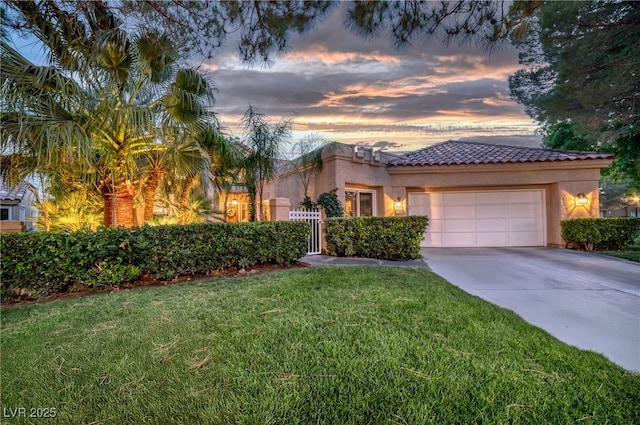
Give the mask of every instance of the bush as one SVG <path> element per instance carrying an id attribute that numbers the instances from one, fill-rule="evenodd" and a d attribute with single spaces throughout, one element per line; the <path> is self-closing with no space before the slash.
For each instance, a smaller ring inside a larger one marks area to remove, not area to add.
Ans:
<path id="1" fill-rule="evenodd" d="M 258 264 L 270 264 L 289 265 L 306 254 L 307 239 L 310 229 L 307 222 L 262 222 L 258 223 L 210 223 L 181 226 L 148 226 L 130 229 L 114 228 L 103 228 L 96 232 L 85 231 L 72 233 L 40 232 L 6 234 L 0 240 L 0 280 L 3 299 L 17 296 L 40 297 L 59 292 L 63 292 L 76 285 L 94 286 L 103 285 L 119 285 L 136 279 L 145 273 L 162 281 L 185 275 L 205 274 L 217 270 L 233 267 L 242 268 Z"/>
<path id="2" fill-rule="evenodd" d="M 354 256 L 385 259 L 411 259 L 420 258 L 420 243 L 428 224 L 428 216 L 407 216 L 405 217 L 367 217 L 331 218 L 326 220 L 326 251 L 329 255 L 350 257 Z"/>
<path id="3" fill-rule="evenodd" d="M 619 250 L 624 248 L 633 244 L 635 239 L 640 232 L 640 218 L 630 217 L 624 217 L 622 218 L 587 218 L 563 220 L 561 223 L 561 235 L 568 245 L 575 244 L 583 248 L 588 251 L 599 250 Z"/>
<path id="4" fill-rule="evenodd" d="M 325 209 L 325 213 L 327 218 L 338 217 L 344 217 L 344 210 L 340 201 L 337 195 L 337 188 L 335 188 L 330 191 L 323 193 L 317 198 L 316 204 L 321 206 Z"/>

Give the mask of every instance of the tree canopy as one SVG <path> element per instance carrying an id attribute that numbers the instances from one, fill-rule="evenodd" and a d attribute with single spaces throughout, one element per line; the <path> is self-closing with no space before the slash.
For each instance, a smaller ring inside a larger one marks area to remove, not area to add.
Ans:
<path id="1" fill-rule="evenodd" d="M 538 121 L 545 130 L 547 147 L 609 151 L 617 154 L 613 174 L 620 178 L 630 178 L 636 190 L 640 189 L 640 49 L 640 2 L 585 1 L 581 2 L 547 2 L 537 9 L 526 38 L 521 41 L 514 40 L 515 45 L 521 49 L 520 63 L 524 66 L 509 79 L 512 96 L 524 105 L 528 114 Z"/>
<path id="2" fill-rule="evenodd" d="M 337 9 L 339 1 L 323 0 L 287 0 L 265 1 L 242 0 L 228 1 L 211 0 L 195 1 L 171 0 L 120 0 L 100 3 L 128 25 L 162 29 L 188 53 L 195 53 L 209 57 L 229 38 L 236 40 L 239 56 L 246 62 L 269 62 L 273 56 L 288 51 L 291 34 L 308 32 L 322 22 Z M 395 47 L 408 47 L 414 40 L 435 37 L 446 42 L 456 39 L 461 42 L 473 40 L 485 48 L 491 48 L 497 40 L 506 40 L 511 34 L 520 34 L 527 29 L 528 22 L 536 10 L 543 2 L 539 0 L 527 0 L 514 3 L 506 0 L 455 0 L 427 1 L 415 0 L 371 1 L 360 0 L 345 3 L 344 26 L 365 38 L 386 36 Z M 41 0 L 38 4 L 56 4 L 57 9 L 68 15 L 91 9 L 95 0 L 76 0 L 72 2 L 57 2 L 53 0 Z M 34 23 L 18 18 L 6 23 L 14 29 L 30 29 Z M 24 0 L 7 0 L 6 4 L 13 9 L 25 9 L 19 5 Z"/>
<path id="3" fill-rule="evenodd" d="M 59 7 L 68 4 L 51 1 L 14 3 L 24 24 L 43 45 L 48 58 L 47 65 L 34 64 L 3 39 L 0 43 L 2 67 L 2 119 L 0 125 L 0 157 L 3 175 L 16 179 L 35 174 L 46 177 L 48 185 L 68 186 L 86 177 L 86 187 L 97 189 L 104 199 L 104 225 L 134 225 L 133 201 L 141 191 L 152 197 L 161 177 L 171 168 L 175 176 L 187 177 L 207 167 L 206 156 L 190 134 L 216 123 L 208 109 L 213 100 L 213 86 L 197 70 L 179 67 L 177 49 L 169 36 L 153 29 L 130 32 L 102 1 L 82 4 L 73 14 Z M 151 190 L 143 191 L 142 187 L 152 185 Z"/>

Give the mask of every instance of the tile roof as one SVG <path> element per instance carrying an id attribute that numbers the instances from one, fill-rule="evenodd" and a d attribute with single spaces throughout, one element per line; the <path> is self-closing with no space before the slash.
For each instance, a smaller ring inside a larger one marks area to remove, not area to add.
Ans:
<path id="1" fill-rule="evenodd" d="M 518 147 L 475 142 L 453 141 L 448 141 L 437 144 L 409 153 L 398 159 L 390 162 L 388 166 L 421 166 L 475 164 L 517 163 L 540 162 L 569 161 L 599 159 L 612 159 L 615 155 L 605 153 L 570 151 L 564 150 Z"/>
<path id="2" fill-rule="evenodd" d="M 20 182 L 17 186 L 13 187 L 7 186 L 1 178 L 0 180 L 0 201 L 9 201 L 7 202 L 16 201 L 21 202 L 27 190 L 27 186 L 25 182 Z"/>

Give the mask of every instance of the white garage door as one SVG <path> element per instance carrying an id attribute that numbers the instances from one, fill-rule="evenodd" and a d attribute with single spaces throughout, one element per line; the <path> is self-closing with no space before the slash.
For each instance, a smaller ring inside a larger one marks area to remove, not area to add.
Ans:
<path id="1" fill-rule="evenodd" d="M 512 190 L 504 191 L 453 192 L 408 193 L 408 210 L 410 215 L 427 215 L 430 219 L 428 228 L 421 246 L 449 246 L 490 247 L 513 246 L 544 246 L 544 190 Z"/>

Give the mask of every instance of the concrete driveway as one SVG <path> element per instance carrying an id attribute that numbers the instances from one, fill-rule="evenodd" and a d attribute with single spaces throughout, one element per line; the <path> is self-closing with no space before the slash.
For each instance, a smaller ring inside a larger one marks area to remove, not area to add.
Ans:
<path id="1" fill-rule="evenodd" d="M 465 291 L 497 305 L 513 311 L 530 323 L 543 329 L 562 341 L 576 347 L 602 353 L 612 361 L 629 370 L 640 372 L 640 264 L 599 255 L 554 248 L 424 248 L 421 253 L 432 270 Z"/>

